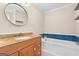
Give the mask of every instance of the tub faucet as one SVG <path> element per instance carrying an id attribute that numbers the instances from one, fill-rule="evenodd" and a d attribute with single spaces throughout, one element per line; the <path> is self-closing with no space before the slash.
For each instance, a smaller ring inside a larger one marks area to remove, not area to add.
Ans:
<path id="1" fill-rule="evenodd" d="M 44 40 L 47 41 L 47 37 L 44 37 Z"/>

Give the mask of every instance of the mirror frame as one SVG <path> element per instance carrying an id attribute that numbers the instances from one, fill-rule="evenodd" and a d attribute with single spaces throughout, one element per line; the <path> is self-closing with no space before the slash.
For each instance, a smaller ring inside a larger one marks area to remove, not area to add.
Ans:
<path id="1" fill-rule="evenodd" d="M 26 24 L 20 25 L 18 25 L 11 22 L 8 18 L 5 11 L 7 6 L 11 4 L 14 4 L 22 8 L 24 11 L 26 15 L 27 19 L 25 20 L 28 20 L 28 15 L 26 9 L 19 3 L 9 3 L 5 6 L 4 10 L 4 14 L 6 19 L 12 24 L 16 25 L 17 26 L 22 26 Z M 26 23 L 27 23 L 27 22 L 26 21 Z"/>

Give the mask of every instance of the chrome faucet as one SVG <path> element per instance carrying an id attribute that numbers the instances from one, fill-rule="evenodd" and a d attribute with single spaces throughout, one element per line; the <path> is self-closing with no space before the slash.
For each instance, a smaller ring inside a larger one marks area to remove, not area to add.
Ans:
<path id="1" fill-rule="evenodd" d="M 14 34 L 15 37 L 25 36 L 24 35 L 23 33 L 17 33 L 19 34 Z"/>

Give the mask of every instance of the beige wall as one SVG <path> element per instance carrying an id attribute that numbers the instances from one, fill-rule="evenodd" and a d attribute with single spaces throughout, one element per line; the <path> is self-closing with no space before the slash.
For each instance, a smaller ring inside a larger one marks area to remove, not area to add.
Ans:
<path id="1" fill-rule="evenodd" d="M 64 7 L 59 8 L 54 10 L 49 11 L 45 13 L 45 25 L 44 32 L 51 33 L 57 33 L 70 34 L 74 34 L 75 32 L 75 22 L 73 18 L 74 16 L 74 4 L 70 4 Z"/>
<path id="2" fill-rule="evenodd" d="M 43 22 L 42 23 L 43 17 L 43 13 L 35 7 L 30 4 L 31 5 L 27 5 L 29 6 L 25 9 L 27 9 L 28 17 L 28 21 L 26 25 L 19 27 L 16 26 L 8 22 L 4 15 L 4 8 L 6 4 L 0 4 L 0 34 L 5 33 L 9 33 L 22 32 L 31 32 L 29 31 L 36 33 L 41 33 L 42 32 L 42 28 Z"/>

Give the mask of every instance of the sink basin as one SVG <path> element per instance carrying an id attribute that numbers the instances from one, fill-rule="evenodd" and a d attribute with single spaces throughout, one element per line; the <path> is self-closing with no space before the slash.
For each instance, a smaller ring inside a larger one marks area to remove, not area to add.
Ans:
<path id="1" fill-rule="evenodd" d="M 3 41 L 0 41 L 0 43 L 3 43 Z"/>
<path id="2" fill-rule="evenodd" d="M 30 36 L 19 36 L 14 39 L 18 40 L 26 40 L 30 39 Z"/>

